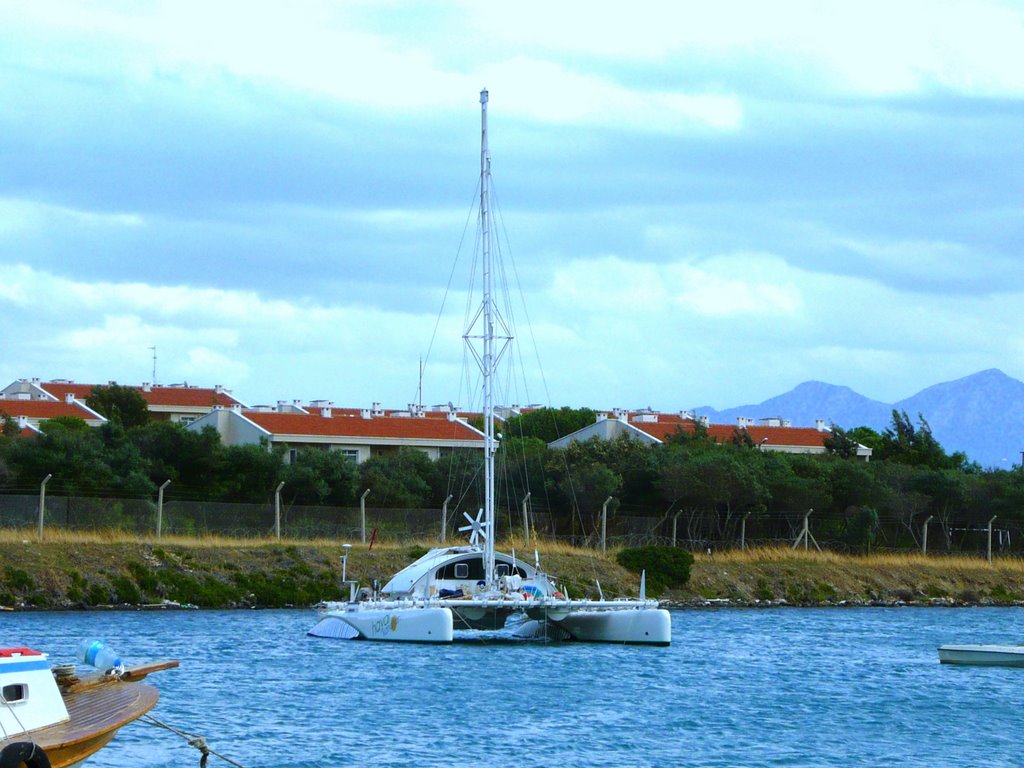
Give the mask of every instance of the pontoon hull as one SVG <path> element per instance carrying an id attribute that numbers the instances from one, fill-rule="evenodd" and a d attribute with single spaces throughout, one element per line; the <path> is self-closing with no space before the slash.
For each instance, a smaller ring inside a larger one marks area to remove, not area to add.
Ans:
<path id="1" fill-rule="evenodd" d="M 453 641 L 453 618 L 451 610 L 445 607 L 407 607 L 362 609 L 358 603 L 354 608 L 327 612 L 323 615 L 317 625 L 309 631 L 310 635 L 322 637 L 361 639 L 391 642 L 448 643 Z"/>
<path id="2" fill-rule="evenodd" d="M 938 648 L 940 663 L 950 664 L 982 666 L 1017 666 L 1024 667 L 1024 645 L 945 645 Z"/>
<path id="3" fill-rule="evenodd" d="M 671 644 L 671 617 L 666 609 L 649 608 L 630 610 L 586 610 L 572 611 L 559 620 L 549 616 L 549 621 L 569 634 L 572 639 L 585 642 L 666 646 Z"/>

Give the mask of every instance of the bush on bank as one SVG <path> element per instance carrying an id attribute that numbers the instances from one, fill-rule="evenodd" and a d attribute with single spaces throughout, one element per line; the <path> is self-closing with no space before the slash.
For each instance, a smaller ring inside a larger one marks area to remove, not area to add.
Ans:
<path id="1" fill-rule="evenodd" d="M 678 548 L 657 546 L 622 549 L 616 556 L 617 563 L 636 573 L 646 570 L 646 582 L 647 592 L 653 597 L 658 597 L 668 589 L 677 589 L 683 587 L 689 580 L 694 559 L 692 554 L 686 550 Z"/>

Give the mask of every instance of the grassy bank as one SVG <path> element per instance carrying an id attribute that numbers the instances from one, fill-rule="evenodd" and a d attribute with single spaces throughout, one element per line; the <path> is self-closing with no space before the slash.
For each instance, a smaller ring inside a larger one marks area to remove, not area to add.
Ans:
<path id="1" fill-rule="evenodd" d="M 43 543 L 27 537 L 24 531 L 0 532 L 0 607 L 57 609 L 162 605 L 166 601 L 212 608 L 309 606 L 340 596 L 341 546 L 334 541 L 274 542 L 217 538 L 140 541 L 117 535 L 49 534 Z M 991 565 L 977 558 L 906 555 L 849 556 L 796 552 L 790 549 L 762 549 L 696 556 L 689 585 L 661 596 L 679 605 L 727 601 L 734 604 L 790 605 L 905 603 L 934 604 L 1014 603 L 1024 601 L 1024 560 L 998 560 Z M 593 551 L 541 544 L 541 563 L 572 596 L 596 596 L 595 579 L 599 579 L 606 595 L 636 595 L 639 579 L 616 563 L 612 551 L 606 558 Z M 348 559 L 348 576 L 368 585 L 372 579 L 385 580 L 432 545 L 427 541 L 410 545 L 353 546 Z"/>
<path id="2" fill-rule="evenodd" d="M 990 565 L 982 558 L 958 556 L 923 556 L 919 554 L 887 554 L 863 556 L 848 556 L 831 553 L 800 552 L 787 548 L 770 548 L 697 557 L 688 589 L 676 596 L 683 601 L 727 600 L 738 603 L 780 603 L 806 605 L 847 603 L 858 604 L 914 603 L 919 604 L 1010 604 L 1024 602 L 1024 561 L 1017 559 L 997 559 Z"/>

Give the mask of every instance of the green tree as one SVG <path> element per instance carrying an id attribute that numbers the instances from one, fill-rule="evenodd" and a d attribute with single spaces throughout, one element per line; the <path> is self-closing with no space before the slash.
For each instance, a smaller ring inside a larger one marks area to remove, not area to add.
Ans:
<path id="1" fill-rule="evenodd" d="M 622 485 L 622 477 L 599 462 L 587 462 L 575 466 L 571 473 L 563 478 L 561 491 L 572 500 L 582 519 L 584 515 L 596 515 L 607 498 L 618 493 Z"/>
<path id="2" fill-rule="evenodd" d="M 424 508 L 440 504 L 433 496 L 433 490 L 437 485 L 433 478 L 438 469 L 424 452 L 411 448 L 402 448 L 395 452 L 374 456 L 359 465 L 360 487 L 371 489 L 374 506 L 400 508 Z"/>
<path id="3" fill-rule="evenodd" d="M 4 411 L 0 410 L 0 422 L 2 422 L 2 429 L 0 429 L 0 436 L 5 437 L 15 437 L 21 432 L 17 421 Z"/>
<path id="4" fill-rule="evenodd" d="M 496 458 L 496 493 L 498 502 L 515 509 L 528 492 L 536 496 L 535 504 L 540 502 L 545 483 L 545 461 L 549 452 L 546 443 L 538 438 L 532 437 L 505 437 L 501 442 Z M 483 458 L 478 451 L 474 451 L 463 457 L 466 471 L 472 473 L 472 479 L 481 478 Z"/>
<path id="5" fill-rule="evenodd" d="M 578 468 L 586 465 L 597 464 L 605 467 L 620 478 L 620 485 L 615 491 L 622 505 L 634 508 L 642 508 L 656 502 L 657 496 L 653 492 L 653 481 L 655 474 L 651 461 L 652 448 L 645 444 L 626 435 L 622 435 L 612 440 L 601 440 L 596 438 L 570 444 L 560 455 L 565 465 L 565 474 L 572 475 L 578 472 Z"/>
<path id="6" fill-rule="evenodd" d="M 879 527 L 879 516 L 877 511 L 868 505 L 863 507 L 850 507 L 845 516 L 845 523 L 847 544 L 853 548 L 868 552 L 876 539 Z"/>
<path id="7" fill-rule="evenodd" d="M 882 435 L 875 430 L 867 426 L 861 426 L 850 429 L 846 433 L 846 437 L 872 450 L 873 453 L 878 451 L 882 444 Z"/>
<path id="8" fill-rule="evenodd" d="M 145 459 L 149 478 L 158 486 L 166 480 L 172 481 L 169 492 L 179 498 L 221 499 L 225 492 L 225 482 L 222 462 L 225 449 L 218 433 L 212 426 L 199 431 L 190 430 L 177 423 L 157 421 L 131 430 L 129 436 Z"/>
<path id="9" fill-rule="evenodd" d="M 544 408 L 528 411 L 507 419 L 502 429 L 503 434 L 510 437 L 534 437 L 549 443 L 573 433 L 595 422 L 596 412 L 588 408 L 574 409 L 566 406 L 561 408 Z"/>
<path id="10" fill-rule="evenodd" d="M 16 476 L 14 483 L 22 488 L 36 487 L 48 473 L 54 475 L 48 486 L 49 492 L 67 495 L 96 495 L 108 493 L 115 489 L 116 479 L 105 454 L 104 445 L 98 431 L 91 428 L 82 420 L 74 417 L 61 417 L 43 421 L 40 426 L 41 434 L 31 439 L 11 441 L 7 455 Z"/>
<path id="11" fill-rule="evenodd" d="M 222 499 L 228 501 L 257 503 L 265 501 L 271 496 L 282 478 L 284 467 L 282 458 L 283 448 L 269 450 L 265 444 L 228 446 L 224 449 L 221 464 L 223 494 Z"/>
<path id="12" fill-rule="evenodd" d="M 302 504 L 342 506 L 353 504 L 357 498 L 356 487 L 358 476 L 358 467 L 354 461 L 341 452 L 309 448 L 298 450 L 295 462 L 283 468 L 281 478 L 286 483 L 285 493 L 295 503 Z"/>
<path id="13" fill-rule="evenodd" d="M 132 387 L 114 384 L 93 387 L 89 395 L 86 399 L 86 405 L 104 416 L 110 421 L 120 425 L 126 429 L 142 426 L 149 422 L 148 404 L 138 390 Z"/>
<path id="14" fill-rule="evenodd" d="M 923 466 L 935 469 L 961 469 L 966 463 L 966 457 L 963 453 L 946 454 L 939 442 L 935 439 L 927 422 L 921 414 L 918 415 L 918 428 L 914 427 L 905 411 L 898 411 L 893 409 L 891 425 L 883 433 L 875 458 L 915 466 Z"/>
<path id="15" fill-rule="evenodd" d="M 830 435 L 824 439 L 823 443 L 826 450 L 831 453 L 841 458 L 850 459 L 857 458 L 858 442 L 838 425 L 832 424 L 830 430 Z"/>

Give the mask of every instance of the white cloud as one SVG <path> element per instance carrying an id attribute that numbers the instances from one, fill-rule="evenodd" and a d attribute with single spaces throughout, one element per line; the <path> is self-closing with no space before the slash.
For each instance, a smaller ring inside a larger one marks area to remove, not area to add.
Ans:
<path id="1" fill-rule="evenodd" d="M 705 316 L 726 317 L 742 315 L 772 316 L 796 314 L 800 309 L 802 299 L 793 283 L 777 279 L 783 267 L 782 261 L 773 257 L 735 255 L 693 264 L 679 261 L 662 263 L 628 261 L 612 256 L 588 260 L 575 260 L 555 270 L 553 290 L 559 301 L 577 308 L 598 307 L 611 314 L 656 315 L 681 309 Z"/>

